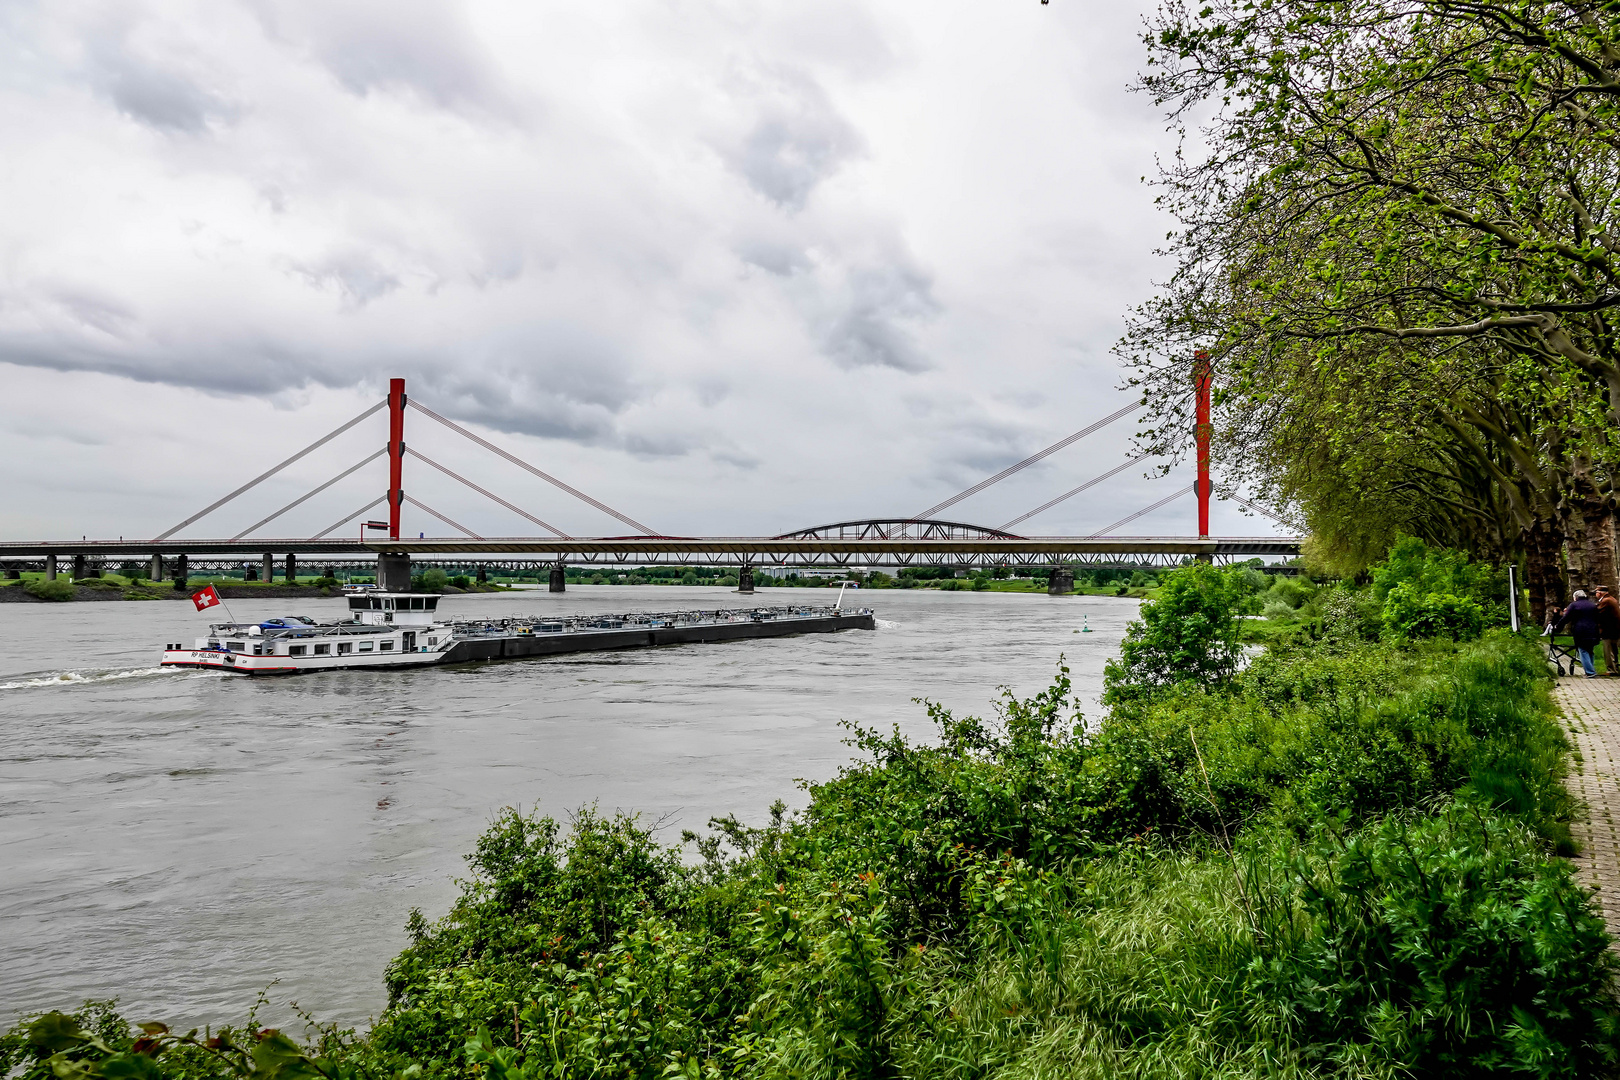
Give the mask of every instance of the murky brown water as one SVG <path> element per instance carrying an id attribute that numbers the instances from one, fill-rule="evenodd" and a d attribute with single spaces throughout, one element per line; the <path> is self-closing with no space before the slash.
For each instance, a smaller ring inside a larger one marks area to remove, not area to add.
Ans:
<path id="1" fill-rule="evenodd" d="M 721 812 L 759 821 L 774 798 L 801 805 L 794 778 L 826 779 L 849 757 L 840 719 L 927 734 L 926 717 L 909 699 L 926 695 L 963 711 L 985 711 L 999 683 L 1027 695 L 1049 682 L 1059 653 L 1067 653 L 1081 697 L 1094 703 L 1103 671 L 1137 605 L 1126 599 L 886 591 L 858 595 L 879 612 L 879 630 L 398 673 L 340 673 L 271 681 L 155 670 L 162 642 L 192 638 L 204 622 L 186 603 L 0 604 L 0 1025 L 31 1009 L 73 1006 L 86 997 L 119 997 L 134 1019 L 160 1018 L 182 1026 L 239 1019 L 262 987 L 331 1021 L 363 1025 L 385 1002 L 379 973 L 404 942 L 403 923 L 413 905 L 435 918 L 449 906 L 464 854 L 495 811 L 514 803 L 560 815 L 589 801 L 666 820 L 669 839 Z M 645 610 L 737 605 L 739 597 L 720 589 L 583 586 L 560 597 L 541 592 L 449 598 L 446 611 Z M 239 618 L 296 613 L 335 615 L 344 602 L 233 601 Z M 762 590 L 754 603 L 831 599 L 827 590 Z M 1096 633 L 1076 634 L 1084 616 Z"/>

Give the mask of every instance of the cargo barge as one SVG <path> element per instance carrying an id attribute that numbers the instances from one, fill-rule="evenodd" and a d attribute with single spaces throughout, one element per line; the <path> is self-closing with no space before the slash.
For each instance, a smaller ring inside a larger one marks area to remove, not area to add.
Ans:
<path id="1" fill-rule="evenodd" d="M 438 619 L 439 594 L 372 592 L 350 595 L 348 621 L 322 622 L 304 616 L 287 616 L 254 623 L 217 623 L 189 647 L 177 642 L 166 646 L 161 666 L 198 668 L 244 675 L 276 675 L 352 669 L 388 669 L 550 656 L 570 653 L 731 641 L 876 628 L 872 609 L 805 605 L 602 615 L 516 615 L 491 619 Z"/>

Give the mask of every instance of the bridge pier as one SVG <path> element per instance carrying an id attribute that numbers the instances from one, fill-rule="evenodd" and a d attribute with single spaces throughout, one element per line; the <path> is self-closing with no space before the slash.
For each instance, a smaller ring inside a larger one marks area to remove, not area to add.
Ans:
<path id="1" fill-rule="evenodd" d="M 53 554 L 48 554 L 45 558 L 45 575 L 47 580 L 56 580 L 58 571 L 57 568 L 57 556 Z"/>
<path id="2" fill-rule="evenodd" d="M 551 568 L 549 578 L 549 591 L 553 593 L 562 593 L 566 591 L 565 563 L 558 563 Z"/>
<path id="3" fill-rule="evenodd" d="M 86 556 L 81 554 L 73 556 L 73 569 L 72 576 L 74 580 L 84 579 L 87 572 L 87 565 Z"/>
<path id="4" fill-rule="evenodd" d="M 480 562 L 477 567 L 476 572 L 476 580 L 478 584 L 482 585 L 487 583 L 487 566 L 485 562 Z"/>
<path id="5" fill-rule="evenodd" d="M 164 575 L 163 559 L 161 553 L 154 553 L 151 557 L 149 568 L 148 579 L 154 582 L 162 582 Z"/>
<path id="6" fill-rule="evenodd" d="M 287 584 L 291 585 L 296 584 L 297 572 L 297 559 L 296 555 L 292 553 L 288 553 L 285 558 L 284 571 L 284 576 Z"/>
<path id="7" fill-rule="evenodd" d="M 409 553 L 383 553 L 378 556 L 377 569 L 377 586 L 382 592 L 409 592 L 411 587 L 411 559 Z"/>
<path id="8" fill-rule="evenodd" d="M 1049 580 L 1048 594 L 1053 596 L 1071 594 L 1074 586 L 1074 571 L 1067 567 L 1057 567 L 1052 570 Z"/>
<path id="9" fill-rule="evenodd" d="M 15 580 L 19 579 L 21 575 L 21 571 L 14 567 L 8 567 L 6 574 L 7 578 L 11 580 Z"/>
<path id="10" fill-rule="evenodd" d="M 752 566 L 745 563 L 740 567 L 737 591 L 741 594 L 751 595 L 755 592 L 754 579 Z"/>
<path id="11" fill-rule="evenodd" d="M 181 553 L 176 560 L 175 575 L 175 580 L 178 587 L 184 587 L 189 581 L 189 561 L 187 555 Z"/>
<path id="12" fill-rule="evenodd" d="M 261 561 L 260 575 L 260 580 L 268 584 L 273 579 L 274 565 L 274 558 L 272 553 L 263 553 Z"/>

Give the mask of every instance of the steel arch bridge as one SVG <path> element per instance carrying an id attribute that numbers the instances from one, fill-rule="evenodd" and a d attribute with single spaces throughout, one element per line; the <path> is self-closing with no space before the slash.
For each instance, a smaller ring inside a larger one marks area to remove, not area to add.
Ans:
<path id="1" fill-rule="evenodd" d="M 997 529 L 972 524 L 922 518 L 902 519 L 865 519 L 826 524 L 779 535 L 773 539 L 838 541 L 851 540 L 926 540 L 933 541 L 1020 540 L 1024 537 Z"/>

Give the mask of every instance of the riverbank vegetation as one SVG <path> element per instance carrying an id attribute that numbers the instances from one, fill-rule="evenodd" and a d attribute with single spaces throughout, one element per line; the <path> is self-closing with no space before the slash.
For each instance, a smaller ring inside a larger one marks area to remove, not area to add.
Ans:
<path id="1" fill-rule="evenodd" d="M 1107 673 L 1107 715 L 1080 717 L 1063 667 L 1049 688 L 1025 700 L 1004 692 L 992 718 L 966 717 L 927 703 L 935 736 L 918 742 L 893 731 L 850 729 L 858 758 L 827 782 L 809 784 L 803 812 L 777 804 L 757 827 L 728 816 L 670 846 L 639 818 L 584 808 L 567 822 L 507 809 L 477 842 L 460 898 L 442 918 L 411 914 L 408 947 L 387 967 L 388 1007 L 366 1034 L 315 1030 L 306 1045 L 274 1032 L 229 1029 L 181 1039 L 156 1025 L 135 1033 L 102 1010 L 26 1020 L 0 1040 L 0 1070 L 30 1077 L 488 1077 L 965 1077 L 1614 1075 L 1620 1064 L 1616 963 L 1600 918 L 1559 853 L 1571 850 L 1564 744 L 1542 659 L 1527 640 L 1472 624 L 1400 619 L 1465 580 L 1487 596 L 1491 574 L 1451 555 L 1411 544 L 1381 569 L 1387 590 L 1320 587 L 1314 626 L 1242 663 L 1237 628 L 1255 599 L 1248 568 L 1189 567 L 1170 573 Z"/>

